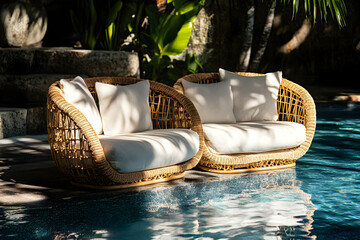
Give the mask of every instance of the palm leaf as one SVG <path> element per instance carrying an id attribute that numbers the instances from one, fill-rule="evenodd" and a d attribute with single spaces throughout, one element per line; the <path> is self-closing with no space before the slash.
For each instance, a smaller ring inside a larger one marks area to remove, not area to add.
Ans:
<path id="1" fill-rule="evenodd" d="M 321 20 L 326 22 L 329 16 L 328 11 L 329 10 L 332 18 L 336 20 L 340 28 L 346 26 L 346 21 L 345 21 L 347 13 L 345 2 L 345 0 L 312 0 L 314 1 L 306 0 L 292 0 L 293 12 L 293 16 L 297 15 L 299 8 L 300 3 L 304 3 L 304 10 L 307 17 L 312 17 L 315 23 L 319 16 Z M 277 0 L 284 4 L 290 4 L 290 0 Z"/>

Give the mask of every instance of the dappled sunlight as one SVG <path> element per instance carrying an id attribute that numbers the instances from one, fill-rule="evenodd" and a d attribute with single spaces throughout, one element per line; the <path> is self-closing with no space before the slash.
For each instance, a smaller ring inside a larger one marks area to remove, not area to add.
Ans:
<path id="1" fill-rule="evenodd" d="M 233 102 L 231 90 L 230 81 L 221 81 L 216 83 L 208 84 L 200 84 L 184 80 L 182 81 L 182 85 L 184 88 L 185 95 L 192 101 L 198 112 L 203 123 L 218 122 L 235 122 L 233 111 Z"/>
<path id="2" fill-rule="evenodd" d="M 96 90 L 98 95 L 100 111 L 105 135 L 115 135 L 125 133 L 139 132 L 152 129 L 152 125 L 149 104 L 149 81 L 141 81 L 134 84 L 123 86 L 117 86 L 100 82 L 96 82 Z"/>
<path id="3" fill-rule="evenodd" d="M 205 106 L 208 104 L 208 103 L 206 99 L 203 95 L 197 94 L 194 96 L 194 100 L 200 104 L 198 105 Z"/>
<path id="4" fill-rule="evenodd" d="M 248 86 L 242 86 L 238 83 L 237 87 L 242 87 L 245 89 L 252 89 L 252 91 L 248 91 L 243 93 L 242 96 L 237 96 L 235 91 L 236 98 L 240 98 L 243 100 L 244 108 L 247 111 L 252 109 L 257 112 L 252 115 L 258 115 L 256 114 L 260 111 L 258 107 L 267 103 L 267 101 L 276 101 L 278 93 L 278 87 L 276 86 L 269 86 L 265 87 L 261 84 L 260 84 L 255 81 L 248 82 L 250 83 L 246 85 Z M 271 99 L 268 98 L 270 97 Z"/>
<path id="5" fill-rule="evenodd" d="M 0 145 L 12 144 L 21 142 L 22 143 L 42 143 L 45 141 L 47 141 L 47 135 L 35 135 L 37 136 L 31 135 L 32 136 L 28 135 L 29 136 L 24 135 L 26 136 L 20 136 L 5 138 L 4 139 L 0 139 Z"/>
<path id="6" fill-rule="evenodd" d="M 0 205 L 14 205 L 29 204 L 37 202 L 46 200 L 48 198 L 43 194 L 41 192 L 42 188 L 38 187 L 30 187 L 25 185 L 21 185 L 12 183 L 7 183 L 2 185 L 1 184 L 0 199 Z"/>
<path id="7" fill-rule="evenodd" d="M 233 102 L 234 106 L 233 111 L 237 121 L 266 120 L 277 120 L 278 116 L 276 103 L 280 85 L 282 80 L 282 72 L 278 71 L 260 75 L 247 75 L 237 74 L 223 69 L 219 69 L 220 78 L 223 82 L 230 81 L 231 85 L 231 90 L 233 97 Z"/>
<path id="8" fill-rule="evenodd" d="M 141 118 L 140 113 L 137 109 L 133 107 L 133 100 L 138 98 L 134 93 L 130 92 L 127 94 L 117 94 L 116 87 L 113 93 L 108 93 L 109 95 L 102 100 L 108 105 L 101 105 L 102 109 L 100 110 L 109 114 L 108 118 L 113 119 L 122 124 L 111 124 L 111 132 L 120 132 L 124 129 L 129 129 L 132 131 L 134 126 L 139 122 Z M 114 105 L 119 105 L 122 107 L 118 111 L 114 111 Z"/>

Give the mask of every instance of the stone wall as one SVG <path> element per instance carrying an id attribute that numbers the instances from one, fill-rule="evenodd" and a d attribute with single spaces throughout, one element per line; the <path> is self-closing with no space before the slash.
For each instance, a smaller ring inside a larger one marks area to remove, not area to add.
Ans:
<path id="1" fill-rule="evenodd" d="M 42 133 L 46 133 L 46 96 L 49 86 L 53 83 L 63 78 L 73 78 L 78 75 L 84 77 L 113 76 L 128 76 L 139 77 L 139 61 L 136 53 L 119 51 L 95 51 L 56 47 L 58 48 L 0 48 L 0 111 L 1 115 L 0 122 L 0 136 L 6 137 L 19 135 L 19 132 L 29 134 Z M 10 119 L 19 118 L 19 121 L 14 121 Z"/>
<path id="2" fill-rule="evenodd" d="M 12 107 L 17 106 L 23 107 L 35 105 L 44 105 L 46 102 L 46 94 L 49 86 L 54 82 L 63 78 L 72 78 L 78 75 L 85 77 L 108 76 L 130 76 L 139 77 L 139 61 L 136 53 L 117 51 L 101 51 L 83 50 L 68 48 L 32 48 L 28 49 L 16 48 L 0 48 L 0 106 Z"/>
<path id="3" fill-rule="evenodd" d="M 0 108 L 0 139 L 9 137 L 14 136 L 25 135 L 26 133 L 26 127 L 27 111 L 26 109 L 12 108 Z"/>

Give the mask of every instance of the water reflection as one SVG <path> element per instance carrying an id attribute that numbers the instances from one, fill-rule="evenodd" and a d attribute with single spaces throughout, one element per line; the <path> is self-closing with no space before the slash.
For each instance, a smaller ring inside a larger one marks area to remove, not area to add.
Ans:
<path id="1" fill-rule="evenodd" d="M 360 239 L 360 174 L 360 131 L 360 104 L 347 106 L 341 105 L 317 105 L 318 118 L 316 136 L 308 153 L 297 161 L 296 169 L 290 169 L 268 173 L 259 173 L 236 175 L 219 175 L 213 178 L 207 177 L 205 181 L 197 180 L 178 181 L 179 185 L 171 183 L 137 193 L 106 193 L 97 197 L 67 198 L 59 201 L 50 198 L 42 201 L 41 206 L 36 205 L 38 201 L 33 201 L 31 206 L 22 206 L 28 195 L 20 195 L 16 192 L 11 192 L 11 197 L 18 199 L 16 206 L 0 204 L 0 239 L 215 239 L 309 239 L 317 237 L 317 239 Z M 6 186 L 0 184 L 0 194 L 8 191 Z M 197 172 L 205 178 L 208 174 Z"/>
<path id="2" fill-rule="evenodd" d="M 309 239 L 314 238 L 311 233 L 313 217 L 315 209 L 310 199 L 310 195 L 301 190 L 302 183 L 296 179 L 296 172 L 294 168 L 270 173 L 264 173 L 233 175 L 222 175 L 201 183 L 185 182 L 176 187 L 166 186 L 159 187 L 135 193 L 131 193 L 91 200 L 70 200 L 63 202 L 51 203 L 47 208 L 30 208 L 16 209 L 16 215 L 13 214 L 14 209 L 0 207 L 0 221 L 1 225 L 0 238 L 5 239 L 11 236 L 21 239 L 80 239 L 84 238 L 111 239 L 225 239 L 244 237 L 248 239 L 279 239 L 300 238 Z"/>
<path id="3" fill-rule="evenodd" d="M 297 237 L 311 238 L 312 218 L 315 209 L 311 201 L 311 196 L 300 189 L 301 182 L 297 181 L 294 168 L 286 171 L 267 174 L 236 175 L 224 177 L 205 184 L 190 186 L 181 193 L 176 194 L 163 192 L 162 199 L 168 199 L 167 204 L 175 209 L 181 208 L 177 211 L 163 212 L 158 217 L 146 219 L 151 227 L 158 235 L 176 236 L 183 239 L 195 239 L 199 237 L 205 237 L 211 239 L 226 239 L 243 237 L 257 239 L 273 239 Z M 187 201 L 188 205 L 179 204 L 182 195 Z"/>

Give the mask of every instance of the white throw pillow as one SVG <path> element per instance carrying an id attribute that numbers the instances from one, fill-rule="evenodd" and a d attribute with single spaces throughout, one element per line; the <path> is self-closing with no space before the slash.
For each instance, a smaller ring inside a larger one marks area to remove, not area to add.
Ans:
<path id="1" fill-rule="evenodd" d="M 149 130 L 153 129 L 149 104 L 149 94 L 150 84 L 148 80 L 144 80 L 134 84 L 123 86 L 118 86 L 97 82 L 95 86 L 98 95 L 100 111 L 103 123 L 104 134 L 111 136 L 126 133 L 131 133 Z"/>
<path id="2" fill-rule="evenodd" d="M 75 78 L 70 82 L 61 78 L 60 82 L 63 87 L 63 91 L 65 100 L 73 105 L 85 116 L 90 123 L 97 134 L 102 134 L 102 122 L 100 114 L 94 99 L 91 94 L 84 80 L 79 76 Z"/>
<path id="3" fill-rule="evenodd" d="M 192 101 L 196 108 L 200 116 L 202 123 L 234 123 L 236 122 L 233 111 L 233 101 L 231 89 L 229 81 L 225 81 L 216 83 L 208 84 L 198 84 L 183 80 L 182 83 L 184 90 L 185 95 Z"/>
<path id="4" fill-rule="evenodd" d="M 237 121 L 275 121 L 278 119 L 277 106 L 277 101 L 278 93 L 282 77 L 282 72 L 278 71 L 278 72 L 269 73 L 259 76 L 246 76 L 227 71 L 220 68 L 219 71 L 221 81 L 230 81 L 234 103 L 234 114 Z"/>

